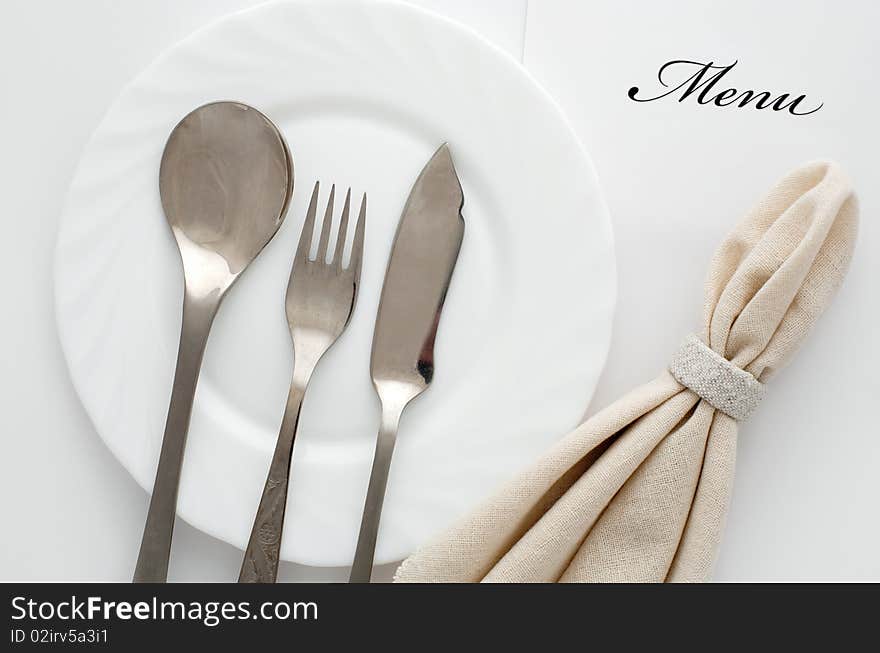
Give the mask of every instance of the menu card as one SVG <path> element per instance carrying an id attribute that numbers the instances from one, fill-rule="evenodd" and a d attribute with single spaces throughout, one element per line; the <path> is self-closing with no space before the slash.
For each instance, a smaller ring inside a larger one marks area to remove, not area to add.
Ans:
<path id="1" fill-rule="evenodd" d="M 647 2 L 532 0 L 528 7 L 524 63 L 562 107 L 595 164 L 614 224 L 618 262 L 619 294 L 612 349 L 590 413 L 638 383 L 654 377 L 684 336 L 700 326 L 703 276 L 714 249 L 723 236 L 780 177 L 804 161 L 833 158 L 851 175 L 861 200 L 862 226 L 853 266 L 840 294 L 802 351 L 741 433 L 736 487 L 716 578 L 795 579 L 809 570 L 817 577 L 876 577 L 877 569 L 863 568 L 880 531 L 857 516 L 874 510 L 878 488 L 869 464 L 841 452 L 863 451 L 867 459 L 876 460 L 877 445 L 871 393 L 880 352 L 875 326 L 880 316 L 880 232 L 880 182 L 877 69 L 880 59 L 875 27 L 880 23 L 880 5 L 868 1 L 771 3 L 756 0 Z"/>

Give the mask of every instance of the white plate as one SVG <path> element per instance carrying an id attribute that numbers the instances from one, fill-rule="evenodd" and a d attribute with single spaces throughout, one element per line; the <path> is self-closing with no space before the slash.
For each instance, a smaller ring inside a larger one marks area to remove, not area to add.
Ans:
<path id="1" fill-rule="evenodd" d="M 195 526 L 240 548 L 245 545 L 266 474 L 286 396 L 293 355 L 282 306 L 289 270 L 311 186 L 316 178 L 370 195 L 365 260 L 358 305 L 348 330 L 320 364 L 309 388 L 295 449 L 282 557 L 310 565 L 349 565 L 353 553 L 378 422 L 378 406 L 368 373 L 372 328 L 394 228 L 416 175 L 440 142 L 449 141 L 465 192 L 466 235 L 437 338 L 435 383 L 408 410 L 402 423 L 380 531 L 377 563 L 397 560 L 473 504 L 577 422 L 591 395 L 606 356 L 616 287 L 611 228 L 591 163 L 555 104 L 514 60 L 467 29 L 411 6 L 391 2 L 324 2 L 273 3 L 230 16 L 204 28 L 167 52 L 125 88 L 88 144 L 74 178 L 60 226 L 55 273 L 58 328 L 73 382 L 102 439 L 143 488 L 152 486 L 170 392 L 180 323 L 183 272 L 156 191 L 159 161 L 168 132 L 187 111 L 210 100 L 233 99 L 251 103 L 272 118 L 285 134 L 294 158 L 297 188 L 284 226 L 231 291 L 219 313 L 208 344 L 190 428 L 178 506 L 179 515 Z"/>

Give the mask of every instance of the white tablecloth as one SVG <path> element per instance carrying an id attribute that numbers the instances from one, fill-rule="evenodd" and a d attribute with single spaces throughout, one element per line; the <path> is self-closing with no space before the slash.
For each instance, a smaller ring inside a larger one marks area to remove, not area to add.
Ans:
<path id="1" fill-rule="evenodd" d="M 258 3 L 251 0 L 158 0 L 148 3 L 83 0 L 76 3 L 15 0 L 5 5 L 0 40 L 4 101 L 0 106 L 0 178 L 4 179 L 2 313 L 0 324 L 0 431 L 4 440 L 0 462 L 0 580 L 129 580 L 147 507 L 147 496 L 115 461 L 94 432 L 69 381 L 55 331 L 51 279 L 55 233 L 66 190 L 81 149 L 121 86 L 167 47 L 217 16 Z M 670 59 L 681 55 L 674 32 L 643 56 L 631 54 L 656 26 L 631 31 L 632 19 L 608 3 L 527 0 L 419 0 L 421 4 L 469 24 L 522 60 L 562 103 L 594 158 L 607 192 L 618 237 L 620 300 L 612 353 L 594 408 L 654 374 L 682 335 L 696 324 L 703 270 L 715 243 L 751 201 L 802 155 L 798 147 L 776 153 L 772 142 L 755 155 L 756 166 L 745 169 L 722 154 L 690 165 L 716 171 L 717 184 L 696 193 L 683 170 L 668 164 L 645 134 L 633 133 L 615 122 L 622 109 L 605 94 L 624 93 L 631 83 L 649 82 L 667 51 Z M 880 495 L 876 471 L 880 442 L 867 409 L 877 384 L 870 374 L 880 360 L 871 328 L 880 313 L 869 283 L 877 279 L 877 241 L 869 210 L 877 207 L 867 158 L 875 149 L 868 142 L 847 144 L 864 198 L 864 236 L 850 280 L 800 358 L 772 389 L 766 406 L 745 429 L 733 505 L 716 579 L 880 579 L 876 502 Z M 235 579 L 242 553 L 180 522 L 177 526 L 170 575 L 173 580 L 215 581 Z M 348 571 L 283 564 L 279 580 L 345 580 Z M 693 246 L 693 256 L 675 263 L 646 254 L 645 240 Z M 648 314 L 657 322 L 657 333 L 649 342 L 633 340 L 631 322 Z M 630 58 L 626 76 L 615 76 L 614 46 Z M 819 396 L 840 409 L 826 413 L 810 410 Z M 858 64 L 853 62 L 853 94 L 841 101 L 855 102 Z M 855 460 L 841 456 L 844 447 L 865 451 Z M 793 84 L 793 77 L 782 74 L 780 92 Z M 717 130 L 741 130 L 735 122 L 721 123 Z M 843 94 L 847 84 L 817 90 Z M 595 56 L 584 58 L 585 48 L 594 46 Z M 710 56 L 732 56 L 732 48 Z M 775 85 L 770 74 L 758 81 Z M 651 293 L 635 290 L 646 283 Z"/>

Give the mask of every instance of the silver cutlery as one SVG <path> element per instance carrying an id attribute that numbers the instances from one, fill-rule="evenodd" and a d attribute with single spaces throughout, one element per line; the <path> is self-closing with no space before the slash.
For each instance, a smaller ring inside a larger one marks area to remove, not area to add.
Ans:
<path id="1" fill-rule="evenodd" d="M 252 107 L 234 102 L 216 102 L 199 107 L 184 117 L 171 132 L 162 157 L 159 180 L 162 205 L 180 252 L 185 278 L 182 325 L 172 392 L 153 490 L 133 580 L 137 582 L 164 582 L 167 576 L 179 483 L 186 439 L 202 359 L 211 325 L 224 295 L 277 231 L 283 220 L 293 188 L 293 163 L 282 135 L 269 119 Z"/>
<path id="2" fill-rule="evenodd" d="M 433 346 L 442 308 L 463 238 L 464 222 L 461 212 L 463 195 L 448 146 L 443 144 L 422 170 L 411 191 L 398 226 L 386 273 L 374 330 L 371 361 L 372 380 L 382 405 L 381 421 L 350 580 L 359 583 L 370 581 L 381 513 L 400 417 L 409 402 L 424 391 L 432 381 L 434 366 Z"/>
<path id="3" fill-rule="evenodd" d="M 366 195 L 362 197 L 348 264 L 343 266 L 343 256 L 348 230 L 351 190 L 347 192 L 334 248 L 328 261 L 328 253 L 333 212 L 335 185 L 331 189 L 323 220 L 315 259 L 310 258 L 319 189 L 316 182 L 294 260 L 286 295 L 286 313 L 294 348 L 294 367 L 287 402 L 270 468 L 240 571 L 239 582 L 274 583 L 277 575 L 293 448 L 302 403 L 311 375 L 322 356 L 337 340 L 348 324 L 356 301 L 362 259 L 366 213 Z"/>

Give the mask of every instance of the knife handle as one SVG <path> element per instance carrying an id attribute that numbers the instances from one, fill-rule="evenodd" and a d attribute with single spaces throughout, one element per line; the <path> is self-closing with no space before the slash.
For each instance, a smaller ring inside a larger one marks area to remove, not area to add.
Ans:
<path id="1" fill-rule="evenodd" d="M 357 545 L 349 582 L 354 583 L 370 583 L 374 557 L 381 514 L 402 408 L 395 407 L 391 408 L 383 404 L 382 419 L 378 435 Z"/>
<path id="2" fill-rule="evenodd" d="M 238 583 L 274 583 L 277 576 L 293 449 L 305 387 L 294 381 L 290 388 L 284 415 L 269 471 L 242 564 Z"/>

